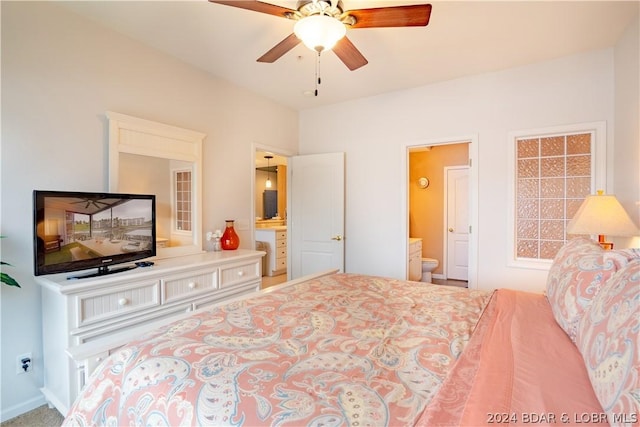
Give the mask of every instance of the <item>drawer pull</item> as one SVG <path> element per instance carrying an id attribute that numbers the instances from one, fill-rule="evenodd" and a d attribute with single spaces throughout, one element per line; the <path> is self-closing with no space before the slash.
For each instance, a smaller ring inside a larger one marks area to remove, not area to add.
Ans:
<path id="1" fill-rule="evenodd" d="M 244 275 L 244 271 L 238 271 L 238 276 L 240 276 L 240 277 Z"/>
<path id="2" fill-rule="evenodd" d="M 118 304 L 121 306 L 124 306 L 128 304 L 129 302 L 130 301 L 126 298 L 122 298 L 118 300 Z"/>
<path id="3" fill-rule="evenodd" d="M 102 361 L 104 359 L 101 357 L 96 357 L 96 362 L 98 362 L 98 363 Z"/>
<path id="4" fill-rule="evenodd" d="M 189 282 L 188 284 L 188 288 L 191 289 L 195 289 L 197 286 L 198 285 L 194 282 Z"/>

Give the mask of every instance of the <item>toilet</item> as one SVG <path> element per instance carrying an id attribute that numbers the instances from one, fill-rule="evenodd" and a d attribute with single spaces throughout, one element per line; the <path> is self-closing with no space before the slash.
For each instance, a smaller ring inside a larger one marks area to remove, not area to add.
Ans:
<path id="1" fill-rule="evenodd" d="M 437 259 L 429 258 L 422 258 L 422 271 L 421 282 L 425 282 L 430 283 L 432 280 L 432 271 L 438 267 L 439 263 Z"/>

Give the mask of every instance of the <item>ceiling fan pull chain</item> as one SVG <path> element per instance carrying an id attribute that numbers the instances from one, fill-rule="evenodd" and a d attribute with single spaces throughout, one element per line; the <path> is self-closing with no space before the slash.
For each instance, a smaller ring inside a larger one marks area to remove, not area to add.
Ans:
<path id="1" fill-rule="evenodd" d="M 320 83 L 321 85 L 320 69 L 320 65 L 321 51 L 317 51 L 316 70 L 316 77 L 315 94 L 316 98 L 318 95 L 318 87 Z"/>

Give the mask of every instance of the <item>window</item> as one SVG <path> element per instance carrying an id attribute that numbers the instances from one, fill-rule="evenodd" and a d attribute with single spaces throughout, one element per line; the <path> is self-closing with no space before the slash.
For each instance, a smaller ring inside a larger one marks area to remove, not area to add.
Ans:
<path id="1" fill-rule="evenodd" d="M 175 191 L 174 198 L 175 199 L 174 208 L 175 227 L 176 231 L 181 231 L 190 232 L 192 229 L 192 185 L 191 170 L 176 170 L 174 173 L 174 187 Z"/>
<path id="2" fill-rule="evenodd" d="M 516 265 L 534 264 L 542 262 L 547 265 L 554 258 L 558 251 L 570 237 L 566 232 L 567 224 L 577 211 L 586 196 L 594 192 L 596 184 L 604 174 L 597 170 L 600 164 L 596 162 L 596 151 L 601 152 L 596 143 L 596 138 L 605 139 L 591 126 L 585 125 L 582 130 L 580 126 L 560 129 L 555 132 L 535 131 L 512 135 L 514 187 L 512 205 L 513 260 Z"/>

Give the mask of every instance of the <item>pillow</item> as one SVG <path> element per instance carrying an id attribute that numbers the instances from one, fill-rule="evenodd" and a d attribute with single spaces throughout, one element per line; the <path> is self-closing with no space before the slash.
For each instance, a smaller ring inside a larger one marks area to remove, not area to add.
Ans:
<path id="1" fill-rule="evenodd" d="M 588 254 L 599 255 L 602 251 L 601 247 L 594 241 L 586 238 L 576 238 L 567 242 L 559 251 L 554 259 L 549 271 L 546 286 L 546 295 L 552 309 L 553 315 L 557 322 L 568 335 L 572 336 L 573 327 L 588 305 L 589 300 L 595 295 L 595 288 L 590 287 L 591 281 L 587 281 L 586 272 L 581 275 L 581 283 L 577 282 L 576 277 L 581 271 L 576 264 L 578 259 Z"/>
<path id="2" fill-rule="evenodd" d="M 576 343 L 583 357 L 593 389 L 607 415 L 611 425 L 636 424 L 640 413 L 640 258 L 632 261 L 613 275 L 594 299 L 591 307 L 579 323 Z"/>
<path id="3" fill-rule="evenodd" d="M 575 343 L 578 323 L 590 305 L 602 286 L 615 272 L 628 263 L 635 255 L 634 250 L 614 251 L 604 251 L 599 244 L 592 240 L 584 238 L 576 238 L 565 244 L 558 253 L 553 262 L 548 275 L 546 291 L 547 298 L 551 306 L 554 317 L 558 323 L 571 339 Z"/>

